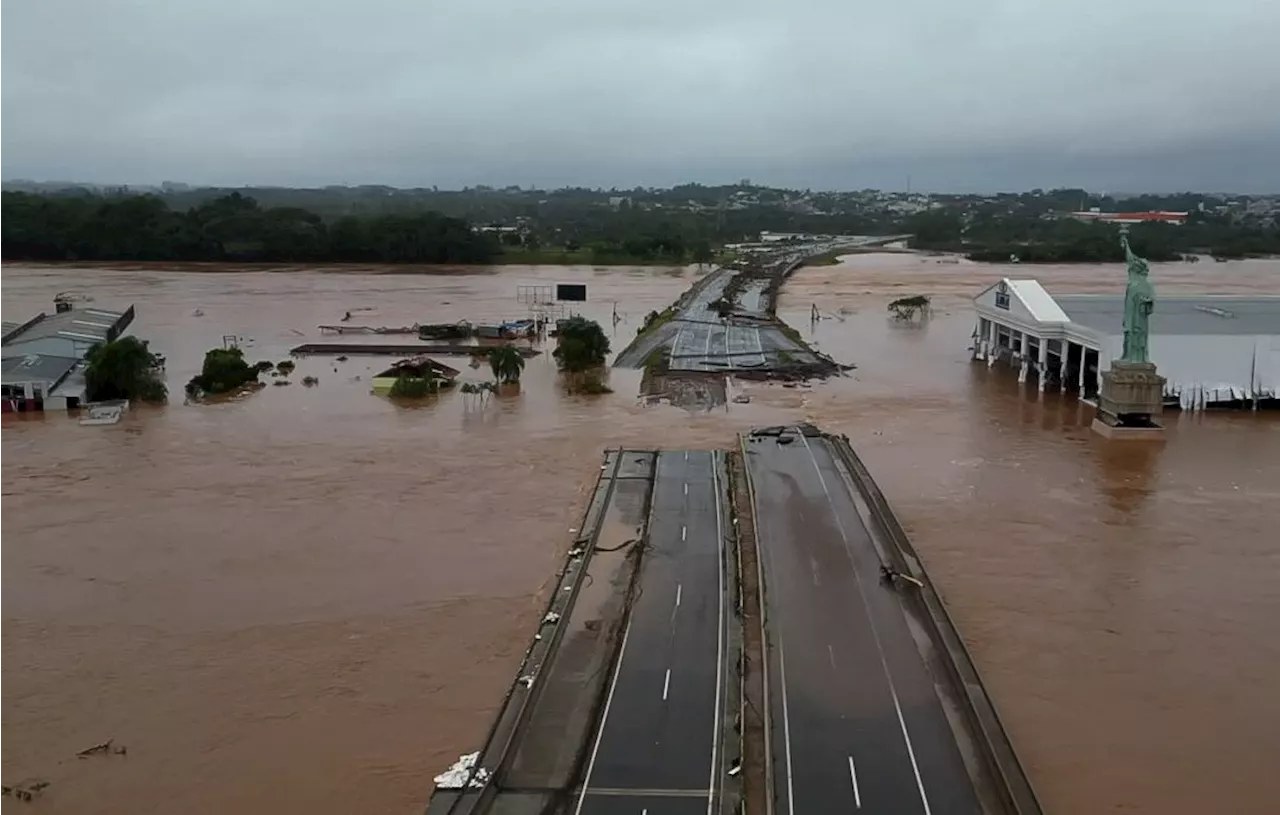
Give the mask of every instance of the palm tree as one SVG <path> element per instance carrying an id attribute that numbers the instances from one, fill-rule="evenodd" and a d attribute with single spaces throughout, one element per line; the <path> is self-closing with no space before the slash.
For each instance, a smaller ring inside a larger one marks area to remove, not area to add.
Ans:
<path id="1" fill-rule="evenodd" d="M 464 396 L 464 406 L 469 401 L 467 397 L 474 397 L 474 401 L 478 403 L 478 407 L 483 409 L 489 397 L 497 390 L 492 382 L 472 383 L 468 382 L 463 384 L 460 389 Z"/>
<path id="2" fill-rule="evenodd" d="M 503 384 L 519 383 L 525 364 L 525 359 L 514 346 L 509 344 L 489 350 L 488 359 L 495 380 Z"/>

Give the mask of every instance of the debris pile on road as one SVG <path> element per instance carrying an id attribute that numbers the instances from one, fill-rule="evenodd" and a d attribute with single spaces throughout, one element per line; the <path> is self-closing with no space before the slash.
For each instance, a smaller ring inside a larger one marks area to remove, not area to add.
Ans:
<path id="1" fill-rule="evenodd" d="M 488 772 L 485 768 L 476 766 L 479 758 L 479 751 L 463 755 L 447 770 L 433 779 L 437 789 L 461 789 L 466 786 L 477 788 L 483 787 L 488 777 Z"/>
<path id="2" fill-rule="evenodd" d="M 646 385 L 642 387 L 645 396 L 670 395 L 675 373 L 700 377 L 729 375 L 758 380 L 800 381 L 834 375 L 850 369 L 811 347 L 796 330 L 776 317 L 776 296 L 786 277 L 809 257 L 878 241 L 870 238 L 847 238 L 786 245 L 742 258 L 703 277 L 663 313 L 652 312 L 637 337 L 614 361 L 616 367 L 644 368 Z"/>

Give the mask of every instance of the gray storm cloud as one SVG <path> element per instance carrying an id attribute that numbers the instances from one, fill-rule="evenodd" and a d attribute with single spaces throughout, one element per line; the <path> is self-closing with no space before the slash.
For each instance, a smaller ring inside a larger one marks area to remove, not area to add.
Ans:
<path id="1" fill-rule="evenodd" d="M 910 173 L 923 188 L 1131 184 L 1146 188 L 1280 189 L 1280 4 L 1266 0 L 1220 0 L 1214 4 L 1145 0 L 1103 5 L 1023 0 L 901 0 L 891 4 L 838 0 L 783 3 L 748 0 L 515 0 L 326 2 L 322 0 L 9 0 L 3 18 L 3 176 L 144 183 L 168 179 L 221 184 L 386 183 L 400 185 L 503 183 L 632 185 L 739 179 L 816 187 L 893 186 Z"/>

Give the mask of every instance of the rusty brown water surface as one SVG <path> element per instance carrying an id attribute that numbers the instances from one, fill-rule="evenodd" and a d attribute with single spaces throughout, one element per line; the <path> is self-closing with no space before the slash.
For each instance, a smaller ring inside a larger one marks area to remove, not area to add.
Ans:
<path id="1" fill-rule="evenodd" d="M 638 371 L 613 371 L 609 397 L 565 397 L 548 356 L 530 359 L 521 393 L 474 411 L 455 393 L 409 408 L 369 394 L 369 379 L 387 359 L 302 359 L 290 387 L 272 387 L 227 405 L 183 406 L 180 388 L 224 334 L 243 336 L 249 358 L 277 360 L 348 310 L 361 325 L 523 317 L 517 284 L 587 281 L 591 300 L 584 312 L 607 324 L 615 299 L 623 318 L 613 345 L 623 347 L 649 310 L 664 308 L 692 279 L 682 270 L 518 268 L 411 276 L 380 269 L 344 273 L 4 267 L 3 306 L 6 320 L 50 309 L 54 293 L 78 289 L 104 307 L 137 303 L 136 332 L 169 358 L 170 407 L 135 411 L 114 427 L 82 427 L 61 415 L 5 416 L 3 431 L 4 782 L 37 775 L 50 781 L 39 808 L 67 813 L 418 812 L 434 775 L 482 736 L 540 613 L 541 593 L 577 523 L 606 446 L 728 446 L 740 428 L 805 418 L 850 436 L 902 517 L 950 605 L 1049 813 L 1271 812 L 1279 796 L 1280 640 L 1273 627 L 1280 614 L 1280 416 L 1247 414 L 1173 415 L 1164 447 L 1109 447 L 1087 433 L 1087 411 L 1072 401 L 1017 385 L 1010 371 L 968 363 L 969 297 L 1005 273 L 1040 277 L 1053 292 L 1118 289 L 1120 267 L 988 267 L 901 255 L 859 255 L 838 266 L 803 269 L 784 289 L 779 313 L 838 360 L 859 364 L 852 376 L 807 388 L 733 384 L 753 400 L 703 413 L 638 403 Z M 1280 262 L 1154 266 L 1157 290 L 1280 293 Z M 888 300 L 911 293 L 934 294 L 935 317 L 919 328 L 886 319 Z M 130 754 L 77 760 L 74 752 L 113 736 Z M 810 329 L 813 302 L 831 316 Z M 308 373 L 321 379 L 311 390 L 296 383 Z"/>

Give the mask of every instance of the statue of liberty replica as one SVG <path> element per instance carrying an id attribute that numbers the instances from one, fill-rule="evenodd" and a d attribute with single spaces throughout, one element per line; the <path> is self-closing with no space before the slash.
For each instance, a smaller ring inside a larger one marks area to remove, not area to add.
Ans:
<path id="1" fill-rule="evenodd" d="M 1099 394 L 1098 414 L 1092 425 L 1093 430 L 1109 438 L 1122 439 L 1159 437 L 1164 431 L 1155 418 L 1162 413 L 1164 378 L 1156 374 L 1156 366 L 1149 359 L 1149 337 L 1150 319 L 1155 307 L 1154 287 L 1150 281 L 1148 261 L 1134 253 L 1129 243 L 1127 227 L 1121 227 L 1120 240 L 1125 254 L 1127 273 L 1123 318 L 1123 344 L 1121 357 L 1112 361 L 1109 370 L 1102 373 L 1102 384 Z"/>
<path id="2" fill-rule="evenodd" d="M 1126 255 L 1128 281 L 1125 294 L 1122 362 L 1148 362 L 1149 319 L 1154 309 L 1154 289 L 1149 279 L 1149 268 L 1146 260 L 1134 254 L 1128 242 L 1127 228 L 1121 228 L 1121 243 Z"/>

